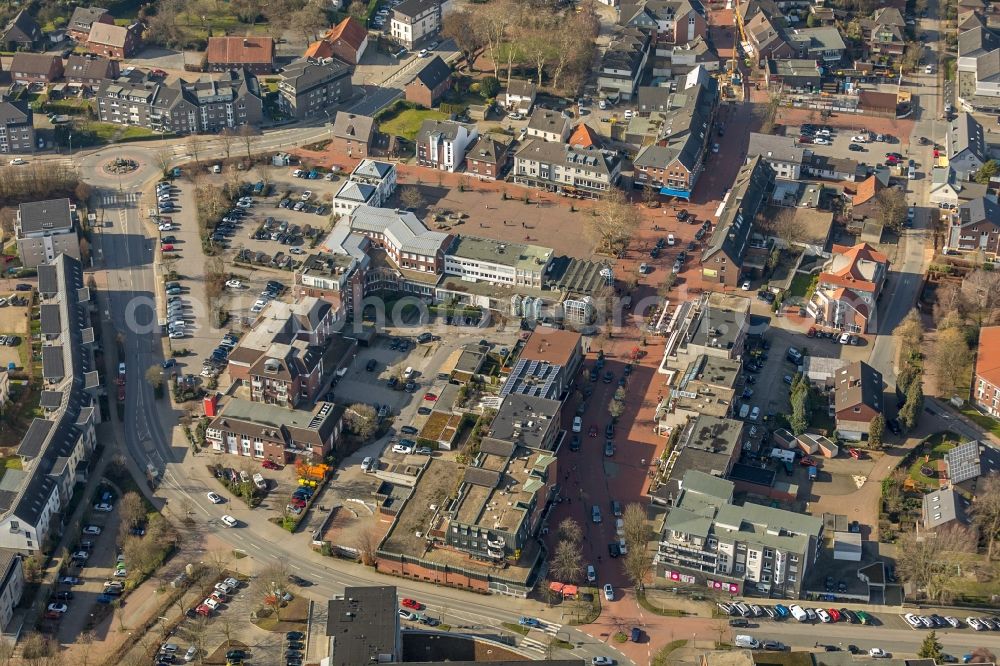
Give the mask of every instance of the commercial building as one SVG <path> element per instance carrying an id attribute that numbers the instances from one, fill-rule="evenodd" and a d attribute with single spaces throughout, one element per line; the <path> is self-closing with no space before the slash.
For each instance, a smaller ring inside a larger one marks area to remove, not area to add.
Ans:
<path id="1" fill-rule="evenodd" d="M 428 230 L 413 213 L 366 206 L 361 206 L 352 213 L 348 225 L 352 232 L 361 234 L 371 239 L 374 245 L 383 249 L 398 268 L 419 272 L 436 274 L 443 273 L 445 252 L 451 242 L 451 235 Z"/>
<path id="2" fill-rule="evenodd" d="M 401 662 L 403 658 L 400 625 L 400 618 L 397 612 L 399 605 L 396 588 L 392 586 L 370 586 L 366 587 L 345 587 L 343 596 L 332 599 L 327 603 L 326 635 L 328 643 L 328 666 L 355 666 L 365 664 Z"/>
<path id="3" fill-rule="evenodd" d="M 484 238 L 456 235 L 445 255 L 444 272 L 469 281 L 484 281 L 494 284 L 542 288 L 545 271 L 553 254 L 552 248 L 519 243 L 510 243 Z"/>
<path id="4" fill-rule="evenodd" d="M 842 439 L 853 441 L 860 441 L 867 438 L 870 424 L 878 415 L 882 414 L 884 386 L 882 374 L 863 361 L 856 361 L 836 370 L 834 377 L 833 405 L 835 413 L 837 432 Z"/>
<path id="5" fill-rule="evenodd" d="M 603 151 L 595 148 L 582 148 L 559 143 L 552 143 L 536 138 L 526 142 L 516 153 L 512 175 L 513 182 L 552 191 L 569 194 L 578 194 L 592 199 L 619 185 L 621 162 L 616 153 Z"/>
<path id="6" fill-rule="evenodd" d="M 209 37 L 206 55 L 206 61 L 209 71 L 222 72 L 237 69 L 242 69 L 257 74 L 274 72 L 274 62 L 275 46 L 273 37 L 257 36 L 220 36 L 218 37 Z"/>
<path id="7" fill-rule="evenodd" d="M 95 333 L 90 320 L 95 307 L 90 290 L 85 284 L 82 266 L 78 259 L 60 253 L 52 262 L 38 267 L 38 286 L 41 312 L 42 372 L 43 385 L 40 400 L 41 416 L 32 420 L 15 452 L 21 463 L 20 469 L 8 469 L 0 483 L 0 549 L 10 549 L 26 554 L 35 553 L 49 545 L 49 539 L 57 534 L 60 515 L 69 505 L 77 482 L 86 481 L 88 464 L 96 444 L 95 425 L 101 421 L 96 398 L 102 386 L 93 353 Z"/>
<path id="8" fill-rule="evenodd" d="M 770 197 L 774 184 L 775 172 L 762 156 L 756 156 L 741 168 L 733 185 L 724 199 L 721 212 L 710 239 L 702 253 L 702 274 L 707 283 L 716 282 L 727 287 L 736 287 L 748 271 L 761 266 L 769 253 L 766 246 L 753 247 L 752 234 L 756 217 Z M 756 263 L 747 260 L 755 254 L 759 258 Z"/>
<path id="9" fill-rule="evenodd" d="M 805 151 L 803 144 L 798 143 L 794 137 L 788 137 L 765 134 L 751 133 L 747 156 L 747 162 L 757 156 L 761 156 L 774 170 L 776 178 L 788 180 L 799 180 Z"/>
<path id="10" fill-rule="evenodd" d="M 501 390 L 501 396 L 513 394 L 529 395 L 552 400 L 561 400 L 565 398 L 573 384 L 583 363 L 582 336 L 577 332 L 545 326 L 536 326 L 525 341 L 522 351 Z"/>
<path id="11" fill-rule="evenodd" d="M 489 133 L 480 136 L 467 150 L 465 168 L 466 172 L 485 180 L 493 180 L 503 177 L 512 162 L 510 150 L 513 142 L 513 137 L 506 135 Z"/>
<path id="12" fill-rule="evenodd" d="M 383 207 L 395 190 L 397 183 L 397 173 L 395 164 L 368 159 L 364 159 L 355 168 L 347 180 L 343 183 L 333 199 L 333 213 L 343 215 L 349 215 L 358 207 L 364 205 L 375 207 Z"/>
<path id="13" fill-rule="evenodd" d="M 35 268 L 53 261 L 58 255 L 64 254 L 79 260 L 80 254 L 79 240 L 75 220 L 75 208 L 67 198 L 24 203 L 19 205 L 15 223 L 15 232 L 21 264 L 26 268 Z"/>
<path id="14" fill-rule="evenodd" d="M 334 58 L 327 58 L 321 61 L 299 60 L 284 67 L 278 75 L 278 99 L 279 107 L 284 114 L 300 120 L 313 117 L 328 117 L 331 110 L 351 98 L 353 94 L 351 79 L 353 69 L 350 65 Z"/>
<path id="15" fill-rule="evenodd" d="M 634 28 L 619 28 L 612 36 L 602 55 L 597 78 L 598 93 L 605 98 L 626 102 L 632 100 L 641 80 L 646 73 L 651 47 L 651 39 L 648 33 Z"/>
<path id="16" fill-rule="evenodd" d="M 1000 418 L 1000 326 L 987 326 L 980 329 L 975 369 L 975 374 L 972 394 L 974 402 L 978 408 L 996 418 Z"/>
<path id="17" fill-rule="evenodd" d="M 218 131 L 259 124 L 263 116 L 263 98 L 257 79 L 250 72 L 233 70 L 214 80 L 208 78 L 189 83 L 179 79 L 167 84 L 150 81 L 136 81 L 126 77 L 104 82 L 96 91 L 97 111 L 100 121 L 126 125 L 133 125 L 167 133 L 182 134 Z"/>
<path id="18" fill-rule="evenodd" d="M 309 411 L 295 410 L 238 399 L 229 399 L 220 414 L 210 421 L 206 430 L 206 443 L 214 451 L 258 459 L 267 459 L 284 464 L 298 460 L 320 461 L 335 448 L 340 441 L 344 408 L 334 403 L 320 401 Z"/>
<path id="19" fill-rule="evenodd" d="M 823 541 L 823 522 L 818 518 L 786 510 L 748 503 L 741 505 L 734 504 L 734 483 L 699 471 L 688 471 L 683 475 L 679 493 L 665 520 L 655 560 L 657 576 L 667 580 L 702 585 L 721 593 L 736 596 L 751 592 L 758 595 L 797 599 L 804 591 L 803 584 L 816 560 Z"/>
<path id="20" fill-rule="evenodd" d="M 23 153 L 33 153 L 36 146 L 36 137 L 33 125 L 33 113 L 27 101 L 20 100 L 18 101 L 0 101 L 0 154 Z"/>
<path id="21" fill-rule="evenodd" d="M 126 26 L 97 22 L 92 25 L 86 44 L 90 53 L 116 59 L 124 59 L 132 57 L 138 49 L 141 43 L 142 31 L 142 24 L 137 22 Z"/>
<path id="22" fill-rule="evenodd" d="M 442 0 L 404 0 L 393 8 L 390 23 L 390 33 L 394 40 L 406 48 L 412 50 L 420 47 L 434 40 L 440 32 L 442 21 Z"/>
<path id="23" fill-rule="evenodd" d="M 415 139 L 417 160 L 419 165 L 451 172 L 456 171 L 464 165 L 468 147 L 475 142 L 479 135 L 475 124 L 465 124 L 449 120 L 435 120 L 429 119 L 424 121 Z"/>

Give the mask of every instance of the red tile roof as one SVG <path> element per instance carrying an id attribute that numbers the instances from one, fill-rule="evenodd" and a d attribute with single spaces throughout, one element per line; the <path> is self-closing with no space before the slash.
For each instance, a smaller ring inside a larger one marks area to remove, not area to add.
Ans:
<path id="1" fill-rule="evenodd" d="M 570 145 L 588 148 L 600 146 L 600 137 L 594 131 L 594 130 L 584 123 L 580 123 L 575 129 L 568 140 L 568 144 Z"/>
<path id="2" fill-rule="evenodd" d="M 208 39 L 207 58 L 208 63 L 233 64 L 246 64 L 273 63 L 274 57 L 274 41 L 272 37 L 234 36 L 227 36 L 223 37 L 212 37 Z"/>
<path id="3" fill-rule="evenodd" d="M 313 43 L 307 48 L 303 57 L 317 59 L 328 58 L 333 56 L 333 49 L 332 44 L 324 39 Z"/>
<path id="4" fill-rule="evenodd" d="M 857 192 L 852 200 L 852 204 L 856 206 L 866 203 L 873 199 L 882 188 L 880 181 L 873 174 L 857 186 Z"/>
<path id="5" fill-rule="evenodd" d="M 330 29 L 325 36 L 324 39 L 332 43 L 341 40 L 355 50 L 359 49 L 364 41 L 367 37 L 367 31 L 361 23 L 356 19 L 352 17 L 347 17 L 336 26 Z"/>
<path id="6" fill-rule="evenodd" d="M 824 283 L 833 284 L 851 289 L 871 292 L 875 290 L 876 285 L 868 280 L 858 269 L 859 262 L 865 261 L 888 264 L 888 260 L 885 255 L 879 252 L 865 242 L 854 246 L 833 245 L 831 250 L 834 255 L 842 255 L 848 258 L 849 262 L 837 272 L 823 272 L 820 276 L 820 281 Z"/>
<path id="7" fill-rule="evenodd" d="M 1000 326 L 981 327 L 976 367 L 976 375 L 995 386 L 1000 386 Z"/>

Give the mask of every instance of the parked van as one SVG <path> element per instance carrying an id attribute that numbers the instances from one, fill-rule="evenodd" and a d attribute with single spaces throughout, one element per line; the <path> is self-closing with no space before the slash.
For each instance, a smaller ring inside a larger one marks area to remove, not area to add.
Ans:
<path id="1" fill-rule="evenodd" d="M 752 637 L 747 635 L 737 635 L 734 642 L 737 647 L 752 649 L 758 649 L 760 645 L 758 641 Z"/>
<path id="2" fill-rule="evenodd" d="M 222 166 L 217 164 L 212 167 L 212 172 L 215 174 L 220 174 L 222 170 Z"/>
<path id="3" fill-rule="evenodd" d="M 798 605 L 793 605 L 788 608 L 793 618 L 800 622 L 804 622 L 808 620 L 808 615 L 802 607 Z"/>
<path id="4" fill-rule="evenodd" d="M 746 419 L 749 413 L 750 409 L 750 405 L 745 403 L 741 407 L 739 413 L 739 419 Z"/>

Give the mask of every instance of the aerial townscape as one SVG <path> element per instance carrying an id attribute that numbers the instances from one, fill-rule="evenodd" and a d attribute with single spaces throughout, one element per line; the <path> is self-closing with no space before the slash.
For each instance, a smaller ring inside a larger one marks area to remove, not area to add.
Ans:
<path id="1" fill-rule="evenodd" d="M 930 666 L 999 663 L 1000 624 L 1000 0 L 0 0 L 0 666 L 316 666 L 538 664 L 553 666 Z"/>

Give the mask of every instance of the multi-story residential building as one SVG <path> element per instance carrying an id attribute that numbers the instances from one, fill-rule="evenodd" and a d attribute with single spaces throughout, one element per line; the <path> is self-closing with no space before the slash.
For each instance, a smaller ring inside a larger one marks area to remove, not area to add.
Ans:
<path id="1" fill-rule="evenodd" d="M 501 397 L 513 394 L 529 395 L 552 400 L 562 400 L 571 389 L 583 363 L 582 337 L 578 332 L 546 326 L 537 326 L 526 339 L 520 356 L 501 390 Z"/>
<path id="2" fill-rule="evenodd" d="M 405 87 L 404 92 L 407 101 L 429 108 L 435 106 L 442 95 L 450 89 L 452 83 L 451 68 L 441 57 L 435 55 L 428 61 Z"/>
<path id="3" fill-rule="evenodd" d="M 454 172 L 464 165 L 467 149 L 479 136 L 477 127 L 473 124 L 466 124 L 448 120 L 428 120 L 424 121 L 415 139 L 417 160 L 420 165 L 450 172 Z"/>
<path id="4" fill-rule="evenodd" d="M 761 254 L 751 251 L 753 226 L 757 215 L 768 200 L 774 185 L 775 172 L 762 156 L 756 156 L 741 168 L 723 203 L 722 209 L 710 239 L 702 254 L 702 274 L 706 282 L 715 282 L 730 287 L 736 287 L 743 278 L 747 269 L 753 270 L 756 266 L 747 261 L 748 256 Z M 766 248 L 760 248 L 765 256 L 769 253 Z"/>
<path id="5" fill-rule="evenodd" d="M 201 79 L 193 83 L 177 80 L 167 84 L 150 81 L 134 81 L 125 77 L 103 83 L 95 94 L 99 119 L 105 122 L 145 127 L 153 130 L 181 134 L 218 131 L 259 124 L 263 114 L 262 94 L 256 77 L 248 72 L 234 70 L 216 79 Z"/>
<path id="6" fill-rule="evenodd" d="M 565 143 L 572 129 L 572 125 L 569 119 L 557 111 L 537 107 L 530 116 L 527 128 L 527 138 L 534 138 L 557 143 Z"/>
<path id="7" fill-rule="evenodd" d="M 829 64 L 837 63 L 841 61 L 846 50 L 846 45 L 837 27 L 833 26 L 798 29 L 787 33 L 788 40 L 795 50 L 799 59 L 806 59 Z"/>
<path id="8" fill-rule="evenodd" d="M 971 113 L 959 113 L 948 126 L 947 143 L 948 166 L 953 170 L 958 177 L 964 180 L 971 180 L 980 167 L 990 158 L 982 125 L 975 119 Z"/>
<path id="9" fill-rule="evenodd" d="M 27 101 L 20 100 L 18 101 L 0 101 L 0 154 L 23 153 L 33 153 L 37 144 L 33 124 L 33 113 Z"/>
<path id="10" fill-rule="evenodd" d="M 98 7 L 85 7 L 81 6 L 75 8 L 69 22 L 66 27 L 66 32 L 67 36 L 75 41 L 83 43 L 88 40 L 92 26 L 96 23 L 104 23 L 110 25 L 114 24 L 114 18 L 107 9 Z"/>
<path id="11" fill-rule="evenodd" d="M 274 343 L 249 367 L 251 401 L 292 408 L 313 403 L 328 379 L 325 375 L 322 359 L 323 348 L 296 341 L 289 344 L 281 343 Z"/>
<path id="12" fill-rule="evenodd" d="M 68 58 L 64 73 L 66 81 L 72 85 L 76 84 L 88 88 L 95 88 L 106 80 L 119 78 L 119 61 L 102 56 L 98 56 L 90 54 L 73 54 Z"/>
<path id="13" fill-rule="evenodd" d="M 490 239 L 456 235 L 445 255 L 445 272 L 470 281 L 484 281 L 495 284 L 541 288 L 546 270 L 553 255 L 551 248 L 519 243 L 510 243 Z"/>
<path id="14" fill-rule="evenodd" d="M 985 25 L 975 25 L 967 30 L 960 30 L 958 40 L 957 95 L 960 106 L 969 111 L 996 113 L 1000 108 L 1000 39 L 994 31 Z"/>
<path id="15" fill-rule="evenodd" d="M 440 31 L 442 23 L 442 0 L 405 0 L 393 8 L 390 23 L 390 35 L 405 48 L 412 50 L 432 41 L 436 38 Z"/>
<path id="16" fill-rule="evenodd" d="M 872 19 L 861 20 L 863 35 L 867 40 L 870 53 L 882 55 L 899 56 L 904 53 L 906 41 L 905 28 L 905 20 L 900 10 L 895 7 L 881 7 L 875 11 Z"/>
<path id="17" fill-rule="evenodd" d="M 982 252 L 987 258 L 994 259 L 1000 255 L 1000 206 L 991 198 L 983 196 L 964 203 L 959 207 L 957 216 L 952 219 L 947 242 L 948 249 L 960 252 Z"/>
<path id="18" fill-rule="evenodd" d="M 797 57 L 797 50 L 790 42 L 786 34 L 784 17 L 780 15 L 774 16 L 768 11 L 760 11 L 751 18 L 745 21 L 746 44 L 751 55 L 756 62 L 761 63 L 771 60 L 777 60 Z"/>
<path id="19" fill-rule="evenodd" d="M 269 405 L 233 398 L 227 401 L 220 414 L 208 424 L 205 435 L 207 444 L 214 451 L 258 459 L 267 459 L 284 464 L 300 460 L 321 462 L 341 441 L 344 407 L 330 402 L 319 402 L 310 410 L 292 410 L 274 405 Z"/>
<path id="20" fill-rule="evenodd" d="M 603 151 L 595 148 L 584 148 L 549 142 L 536 138 L 528 141 L 517 151 L 512 176 L 514 182 L 553 191 L 578 194 L 594 198 L 617 186 L 620 178 L 621 163 L 616 153 Z"/>
<path id="21" fill-rule="evenodd" d="M 877 331 L 877 300 L 888 274 L 889 262 L 886 256 L 865 242 L 854 246 L 832 245 L 832 257 L 818 278 L 818 283 L 812 298 L 807 303 L 807 312 L 816 319 L 817 324 L 855 333 L 868 333 Z"/>
<path id="22" fill-rule="evenodd" d="M 514 139 L 506 135 L 488 133 L 480 136 L 467 150 L 465 170 L 469 173 L 485 180 L 493 180 L 503 177 L 511 163 L 511 156 L 510 149 Z"/>
<path id="23" fill-rule="evenodd" d="M 734 504 L 734 483 L 697 471 L 688 471 L 682 478 L 680 492 L 665 520 L 655 561 L 658 575 L 668 580 L 706 585 L 725 594 L 740 595 L 751 591 L 756 594 L 794 599 L 799 598 L 804 590 L 803 584 L 823 545 L 823 521 L 809 515 L 751 503 Z"/>
<path id="24" fill-rule="evenodd" d="M 209 71 L 222 72 L 237 69 L 244 69 L 255 74 L 274 72 L 274 60 L 275 46 L 273 37 L 257 36 L 222 36 L 208 38 L 206 60 Z"/>
<path id="25" fill-rule="evenodd" d="M 4 492 L 0 493 L 0 548 L 29 554 L 41 551 L 57 533 L 61 512 L 68 508 L 78 481 L 87 477 L 87 461 L 91 459 L 96 443 L 95 425 L 101 421 L 96 396 L 101 388 L 93 353 L 94 331 L 90 316 L 95 309 L 90 290 L 85 286 L 82 266 L 78 260 L 62 253 L 50 263 L 38 266 L 41 330 L 42 391 L 40 397 L 41 416 L 31 421 L 15 452 L 21 462 L 20 469 L 8 469 L 4 477 Z"/>
<path id="26" fill-rule="evenodd" d="M 348 16 L 328 31 L 321 40 L 311 43 L 304 54 L 304 58 L 318 60 L 334 57 L 352 65 L 357 65 L 366 49 L 368 44 L 368 33 L 364 26 L 354 17 Z"/>
<path id="27" fill-rule="evenodd" d="M 706 78 L 705 82 L 687 86 L 676 94 L 671 94 L 665 89 L 640 88 L 638 96 L 640 101 L 639 113 L 648 113 L 649 125 L 656 127 L 653 141 L 642 147 L 634 160 L 636 182 L 643 186 L 659 189 L 661 194 L 689 199 L 704 168 L 705 155 L 710 142 L 719 97 L 717 85 L 713 79 Z M 699 79 L 696 69 L 685 80 L 691 82 Z"/>
<path id="28" fill-rule="evenodd" d="M 128 26 L 121 26 L 99 22 L 93 24 L 86 43 L 89 51 L 94 54 L 116 59 L 123 59 L 130 58 L 138 49 L 141 43 L 142 33 L 142 24 L 137 22 Z"/>
<path id="29" fill-rule="evenodd" d="M 975 375 L 972 390 L 973 401 L 977 407 L 995 418 L 1000 418 L 1000 326 L 987 326 L 980 329 L 975 369 Z"/>
<path id="30" fill-rule="evenodd" d="M 366 236 L 371 239 L 374 245 L 385 250 L 388 256 L 398 268 L 425 273 L 439 274 L 443 272 L 445 252 L 451 243 L 451 235 L 428 230 L 413 213 L 368 206 L 360 206 L 352 212 L 348 225 L 351 231 Z"/>
<path id="31" fill-rule="evenodd" d="M 621 28 L 611 39 L 602 56 L 597 82 L 599 94 L 603 97 L 614 100 L 631 101 L 642 78 L 646 72 L 651 46 L 651 39 L 648 33 L 632 28 Z"/>
<path id="32" fill-rule="evenodd" d="M 856 361 L 837 370 L 834 375 L 833 405 L 835 413 L 837 432 L 838 436 L 846 440 L 860 441 L 868 436 L 870 423 L 883 411 L 882 397 L 885 389 L 881 373 L 863 361 Z"/>
<path id="33" fill-rule="evenodd" d="M 35 11 L 28 9 L 22 9 L 9 21 L 0 33 L 0 48 L 5 51 L 30 51 L 42 43 L 43 33 L 41 27 L 34 17 Z"/>
<path id="34" fill-rule="evenodd" d="M 759 155 L 774 169 L 776 179 L 796 180 L 800 178 L 804 154 L 803 145 L 797 142 L 794 137 L 785 137 L 766 134 L 751 133 L 747 156 L 747 162 Z"/>
<path id="35" fill-rule="evenodd" d="M 618 24 L 639 29 L 652 34 L 655 45 L 685 45 L 700 38 L 704 40 L 708 35 L 708 25 L 705 17 L 690 0 L 625 0 L 621 5 L 618 17 Z"/>
<path id="36" fill-rule="evenodd" d="M 1 550 L 0 555 L 0 629 L 5 630 L 7 629 L 13 616 L 14 609 L 19 605 L 25 585 L 25 579 L 21 555 L 11 550 Z"/>
<path id="37" fill-rule="evenodd" d="M 11 60 L 9 72 L 13 82 L 26 84 L 31 83 L 51 83 L 63 77 L 64 69 L 62 58 L 58 55 L 37 53 L 16 52 Z"/>
<path id="38" fill-rule="evenodd" d="M 333 213 L 348 216 L 359 206 L 364 205 L 375 207 L 383 206 L 396 189 L 397 179 L 395 164 L 368 159 L 364 159 L 355 168 L 349 177 L 342 185 L 333 199 Z"/>
<path id="39" fill-rule="evenodd" d="M 319 116 L 329 117 L 331 110 L 351 98 L 353 94 L 351 79 L 353 67 L 335 58 L 327 58 L 321 61 L 300 60 L 285 66 L 278 75 L 278 100 L 281 111 L 292 118 L 303 119 Z"/>
<path id="40" fill-rule="evenodd" d="M 354 304 L 360 302 L 364 294 L 364 272 L 370 263 L 368 256 L 362 252 L 357 256 L 345 253 L 318 252 L 307 257 L 295 272 L 294 285 L 296 298 L 315 297 L 332 303 L 349 317 L 354 312 Z"/>
<path id="41" fill-rule="evenodd" d="M 80 257 L 80 246 L 77 230 L 74 222 L 75 208 L 67 198 L 23 203 L 19 205 L 15 223 L 15 232 L 19 254 L 23 266 L 27 268 L 35 268 L 51 262 L 59 255 L 64 254 L 77 259 Z"/>
<path id="42" fill-rule="evenodd" d="M 332 129 L 332 149 L 337 152 L 344 153 L 353 158 L 365 158 L 371 156 L 374 145 L 376 130 L 374 118 L 368 116 L 342 111 L 338 111 L 335 117 Z"/>

